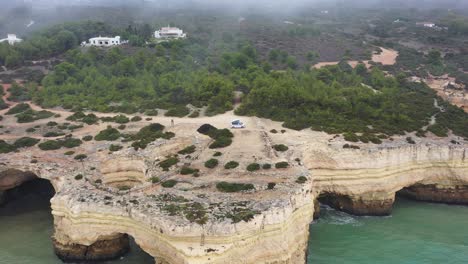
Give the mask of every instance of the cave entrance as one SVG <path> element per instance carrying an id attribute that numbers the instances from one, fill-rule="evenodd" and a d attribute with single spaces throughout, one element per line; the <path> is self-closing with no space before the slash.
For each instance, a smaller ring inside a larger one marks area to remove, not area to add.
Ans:
<path id="1" fill-rule="evenodd" d="M 141 248 L 135 241 L 135 240 L 132 236 L 128 235 L 129 239 L 130 247 L 129 253 L 126 254 L 123 260 L 124 261 L 118 261 L 118 263 L 122 263 L 122 264 L 126 263 L 131 264 L 129 263 L 148 264 L 154 264 L 155 262 L 155 258 L 154 258 L 143 250 Z"/>
<path id="2" fill-rule="evenodd" d="M 50 202 L 51 198 L 55 195 L 55 190 L 53 186 L 49 180 L 38 178 L 33 179 L 25 182 L 18 186 L 11 189 L 7 190 L 3 193 L 3 205 L 0 211 L 0 215 L 7 214 L 22 213 L 26 212 L 30 210 L 46 210 L 50 211 Z"/>

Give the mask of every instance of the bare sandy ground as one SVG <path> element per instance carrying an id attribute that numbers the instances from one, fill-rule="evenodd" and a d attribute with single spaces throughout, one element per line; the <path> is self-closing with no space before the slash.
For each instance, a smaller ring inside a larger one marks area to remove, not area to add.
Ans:
<path id="1" fill-rule="evenodd" d="M 372 61 L 376 63 L 379 63 L 383 65 L 394 65 L 399 54 L 398 51 L 397 51 L 390 49 L 381 48 L 383 51 L 379 54 L 375 53 L 372 57 Z M 313 68 L 318 69 L 319 69 L 326 66 L 336 65 L 340 62 L 339 61 L 336 61 L 332 62 L 321 62 L 314 65 L 313 64 Z M 348 61 L 348 64 L 352 66 L 353 68 L 357 66 L 360 62 L 358 61 Z M 371 67 L 370 61 L 363 61 L 361 62 L 365 64 L 367 68 Z"/>
<path id="2" fill-rule="evenodd" d="M 438 95 L 444 99 L 452 104 L 462 108 L 466 112 L 468 112 L 468 93 L 464 86 L 455 83 L 456 79 L 448 76 L 449 75 L 445 75 L 440 77 L 434 78 L 436 77 L 431 77 L 424 80 L 429 87 L 436 91 Z"/>

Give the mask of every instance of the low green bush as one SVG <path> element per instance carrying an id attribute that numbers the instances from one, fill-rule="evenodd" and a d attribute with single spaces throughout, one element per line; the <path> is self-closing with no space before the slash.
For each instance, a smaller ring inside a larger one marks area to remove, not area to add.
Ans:
<path id="1" fill-rule="evenodd" d="M 62 146 L 61 142 L 54 140 L 48 140 L 50 141 L 46 141 L 42 143 L 41 143 L 38 145 L 41 150 L 46 150 L 44 151 L 51 150 L 57 150 L 61 148 Z"/>
<path id="2" fill-rule="evenodd" d="M 57 137 L 65 135 L 64 133 L 60 132 L 51 131 L 49 132 L 45 132 L 47 133 L 43 134 L 43 137 Z"/>
<path id="3" fill-rule="evenodd" d="M 5 141 L 4 140 L 0 140 L 0 153 L 3 154 L 12 152 L 16 150 L 16 149 L 13 145 L 9 144 Z"/>
<path id="4" fill-rule="evenodd" d="M 239 163 L 235 161 L 230 161 L 224 165 L 224 168 L 227 169 L 233 169 L 238 167 L 239 165 Z"/>
<path id="5" fill-rule="evenodd" d="M 188 175 L 198 173 L 199 171 L 198 169 L 194 169 L 189 167 L 182 167 L 180 171 L 180 174 L 184 175 Z"/>
<path id="6" fill-rule="evenodd" d="M 109 151 L 114 152 L 121 150 L 123 147 L 121 145 L 117 145 L 111 144 L 109 148 Z"/>
<path id="7" fill-rule="evenodd" d="M 150 110 L 147 110 L 145 113 L 145 115 L 152 116 L 156 116 L 158 115 L 158 111 L 154 109 Z"/>
<path id="8" fill-rule="evenodd" d="M 64 155 L 69 156 L 76 154 L 75 153 L 75 151 L 68 151 L 64 153 Z"/>
<path id="9" fill-rule="evenodd" d="M 270 164 L 266 163 L 268 164 L 263 164 L 262 167 L 262 169 L 266 170 L 271 169 L 272 165 L 271 167 L 271 164 Z"/>
<path id="10" fill-rule="evenodd" d="M 217 183 L 216 187 L 219 191 L 224 192 L 230 193 L 243 191 L 254 190 L 255 188 L 253 184 L 236 183 L 220 182 L 218 183 Z"/>
<path id="11" fill-rule="evenodd" d="M 74 178 L 76 179 L 74 180 L 79 180 L 83 179 L 83 175 L 81 174 L 76 175 Z"/>
<path id="12" fill-rule="evenodd" d="M 303 184 L 306 182 L 307 182 L 308 179 L 304 176 L 301 176 L 297 178 L 296 183 Z"/>
<path id="13" fill-rule="evenodd" d="M 62 146 L 66 148 L 74 148 L 79 146 L 83 143 L 82 142 L 80 139 L 72 138 L 69 137 L 61 141 L 62 142 Z"/>
<path id="14" fill-rule="evenodd" d="M 165 114 L 165 116 L 172 117 L 183 117 L 187 116 L 190 112 L 190 108 L 189 110 L 186 106 L 177 106 L 169 109 L 168 110 Z"/>
<path id="15" fill-rule="evenodd" d="M 288 168 L 289 167 L 289 163 L 287 162 L 279 162 L 275 164 L 275 168 L 280 169 L 284 168 Z"/>
<path id="16" fill-rule="evenodd" d="M 178 182 L 175 180 L 168 180 L 161 183 L 161 185 L 162 187 L 167 188 L 171 188 L 175 186 Z"/>
<path id="17" fill-rule="evenodd" d="M 28 110 L 32 110 L 28 103 L 20 103 L 16 105 L 8 110 L 5 114 L 8 115 L 13 115 L 18 114 L 24 112 Z"/>
<path id="18" fill-rule="evenodd" d="M 22 137 L 14 142 L 14 144 L 13 144 L 15 148 L 22 148 L 35 146 L 40 140 L 38 139 L 27 137 Z"/>
<path id="19" fill-rule="evenodd" d="M 79 154 L 75 156 L 74 159 L 77 160 L 82 161 L 86 159 L 87 157 L 87 155 L 85 154 Z"/>
<path id="20" fill-rule="evenodd" d="M 93 136 L 89 135 L 85 136 L 81 139 L 84 141 L 89 141 L 93 140 Z"/>
<path id="21" fill-rule="evenodd" d="M 219 161 L 216 159 L 211 159 L 207 161 L 206 161 L 204 165 L 205 165 L 206 168 L 208 168 L 212 169 L 216 167 L 217 165 L 218 167 Z"/>
<path id="22" fill-rule="evenodd" d="M 276 144 L 278 145 L 274 145 L 273 147 L 276 151 L 283 152 L 287 151 L 289 149 L 286 145 L 282 144 Z"/>
<path id="23" fill-rule="evenodd" d="M 260 169 L 260 164 L 256 163 L 252 163 L 248 165 L 246 169 L 251 172 L 256 171 Z"/>
<path id="24" fill-rule="evenodd" d="M 95 140 L 98 141 L 105 141 L 103 140 L 110 141 L 114 141 L 120 138 L 121 136 L 120 132 L 116 129 L 109 126 L 104 130 L 100 131 L 95 137 Z"/>
<path id="25" fill-rule="evenodd" d="M 212 155 L 215 157 L 219 157 L 223 155 L 222 152 L 216 151 L 218 152 L 216 152 Z"/>
<path id="26" fill-rule="evenodd" d="M 178 153 L 182 155 L 185 155 L 194 153 L 196 149 L 196 146 L 194 145 L 190 145 L 192 146 L 189 146 L 179 151 Z"/>
<path id="27" fill-rule="evenodd" d="M 133 122 L 138 122 L 142 120 L 143 119 L 139 116 L 135 116 L 131 118 L 130 121 Z"/>
<path id="28" fill-rule="evenodd" d="M 170 167 L 174 166 L 175 165 L 179 162 L 179 159 L 175 156 L 171 156 L 173 157 L 168 157 L 166 160 L 162 161 L 158 164 L 164 171 L 168 171 Z"/>
<path id="29" fill-rule="evenodd" d="M 155 176 L 154 176 L 150 178 L 151 183 L 155 184 L 153 183 L 159 183 L 160 182 L 160 178 Z"/>
<path id="30" fill-rule="evenodd" d="M 270 182 L 269 184 L 268 182 L 267 189 L 270 190 L 274 189 L 274 188 L 276 185 L 276 183 Z"/>

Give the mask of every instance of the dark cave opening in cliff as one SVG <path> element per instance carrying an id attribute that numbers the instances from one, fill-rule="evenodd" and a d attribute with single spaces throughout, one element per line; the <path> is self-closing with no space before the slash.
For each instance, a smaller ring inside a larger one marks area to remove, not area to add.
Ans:
<path id="1" fill-rule="evenodd" d="M 50 210 L 50 202 L 51 198 L 55 195 L 55 190 L 53 186 L 49 180 L 38 178 L 33 179 L 25 182 L 20 185 L 8 190 L 3 193 L 3 204 L 0 211 L 4 214 L 12 214 L 26 212 L 30 210 Z"/>

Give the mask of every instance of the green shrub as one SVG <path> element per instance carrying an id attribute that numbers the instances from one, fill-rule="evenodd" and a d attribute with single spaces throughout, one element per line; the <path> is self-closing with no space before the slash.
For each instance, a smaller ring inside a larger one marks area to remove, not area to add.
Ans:
<path id="1" fill-rule="evenodd" d="M 130 136 L 129 140 L 131 140 L 135 141 L 132 145 L 135 149 L 136 150 L 140 149 L 138 148 L 144 149 L 150 143 L 154 141 L 159 138 L 169 139 L 175 136 L 175 134 L 170 132 L 163 132 L 164 128 L 164 126 L 158 123 L 154 123 L 149 125 L 142 128 L 137 134 L 133 135 Z"/>
<path id="2" fill-rule="evenodd" d="M 224 165 L 224 168 L 227 169 L 233 169 L 238 167 L 239 165 L 239 163 L 235 161 L 230 161 Z"/>
<path id="3" fill-rule="evenodd" d="M 287 162 L 279 162 L 275 164 L 275 168 L 280 169 L 284 168 L 288 168 L 289 167 L 289 163 Z"/>
<path id="4" fill-rule="evenodd" d="M 275 129 L 271 129 L 273 130 L 270 130 L 270 133 L 276 134 L 279 132 Z"/>
<path id="5" fill-rule="evenodd" d="M 130 122 L 129 118 L 124 115 L 118 115 L 114 117 L 113 116 L 113 120 L 115 123 L 124 124 Z"/>
<path id="6" fill-rule="evenodd" d="M 223 155 L 222 152 L 218 152 L 220 151 L 216 152 L 212 155 L 215 157 L 219 157 Z"/>
<path id="7" fill-rule="evenodd" d="M 270 166 L 272 165 L 267 163 L 262 165 L 262 169 L 266 170 L 271 169 L 272 166 Z"/>
<path id="8" fill-rule="evenodd" d="M 175 186 L 178 182 L 175 180 L 168 180 L 161 183 L 161 185 L 162 187 L 167 188 L 171 188 Z"/>
<path id="9" fill-rule="evenodd" d="M 73 155 L 74 153 L 75 155 L 75 151 L 68 151 L 64 153 L 64 155 L 69 156 Z"/>
<path id="10" fill-rule="evenodd" d="M 16 118 L 18 123 L 28 123 L 36 121 L 36 120 L 49 118 L 53 116 L 53 113 L 45 110 L 40 111 L 28 110 L 24 112 L 22 112 L 20 113 L 15 115 Z"/>
<path id="11" fill-rule="evenodd" d="M 274 188 L 276 185 L 276 183 L 271 182 L 269 183 L 268 184 L 267 189 L 270 190 L 274 189 Z"/>
<path id="12" fill-rule="evenodd" d="M 162 161 L 158 164 L 164 171 L 168 171 L 170 167 L 174 166 L 175 165 L 179 162 L 179 159 L 175 156 L 171 156 L 173 157 L 168 157 L 166 160 Z"/>
<path id="13" fill-rule="evenodd" d="M 123 147 L 121 145 L 117 145 L 111 144 L 109 148 L 109 151 L 114 152 L 121 150 Z"/>
<path id="14" fill-rule="evenodd" d="M 131 118 L 130 121 L 133 122 L 138 122 L 142 120 L 143 119 L 139 116 L 135 116 Z"/>
<path id="15" fill-rule="evenodd" d="M 0 140 L 0 153 L 3 154 L 15 151 L 16 149 L 13 145 L 9 144 L 5 141 L 4 140 Z"/>
<path id="16" fill-rule="evenodd" d="M 8 110 L 5 114 L 7 115 L 11 115 L 18 114 L 24 112 L 28 110 L 32 110 L 28 103 L 20 103 L 16 105 Z"/>
<path id="17" fill-rule="evenodd" d="M 182 167 L 180 171 L 180 174 L 184 175 L 188 175 L 193 174 L 199 172 L 199 170 L 197 169 L 193 169 L 189 167 Z"/>
<path id="18" fill-rule="evenodd" d="M 224 148 L 231 145 L 232 143 L 232 139 L 227 137 L 219 137 L 211 144 L 210 144 L 209 148 L 211 149 Z"/>
<path id="19" fill-rule="evenodd" d="M 27 134 L 28 133 L 32 133 L 36 132 L 36 129 L 31 127 L 31 128 L 26 129 Z"/>
<path id="20" fill-rule="evenodd" d="M 196 146 L 194 145 L 190 145 L 192 146 L 189 146 L 185 148 L 184 149 L 179 151 L 178 153 L 182 155 L 185 155 L 194 153 L 196 149 Z"/>
<path id="21" fill-rule="evenodd" d="M 251 172 L 256 171 L 260 169 L 260 164 L 256 163 L 252 163 L 248 165 L 246 169 Z"/>
<path id="22" fill-rule="evenodd" d="M 41 140 L 37 139 L 28 137 L 22 137 L 14 142 L 14 144 L 13 144 L 15 148 L 19 148 L 30 147 L 34 146 Z"/>
<path id="23" fill-rule="evenodd" d="M 44 151 L 51 150 L 57 150 L 61 148 L 62 146 L 61 142 L 54 140 L 48 140 L 50 141 L 46 141 L 42 143 L 41 143 L 38 145 L 41 150 L 46 150 Z"/>
<path id="24" fill-rule="evenodd" d="M 126 125 L 122 125 L 124 124 L 120 125 L 116 128 L 120 130 L 125 130 L 126 129 Z"/>
<path id="25" fill-rule="evenodd" d="M 45 132 L 47 133 L 43 134 L 43 137 L 57 137 L 62 136 L 65 134 L 61 132 L 50 131 L 52 132 Z"/>
<path id="26" fill-rule="evenodd" d="M 85 136 L 81 139 L 84 141 L 91 141 L 93 138 L 93 136 L 89 135 Z"/>
<path id="27" fill-rule="evenodd" d="M 74 178 L 76 179 L 74 180 L 79 180 L 83 179 L 83 175 L 81 174 L 76 175 Z"/>
<path id="28" fill-rule="evenodd" d="M 87 157 L 87 155 L 83 154 L 79 154 L 75 156 L 74 159 L 77 160 L 82 161 L 86 159 Z"/>
<path id="29" fill-rule="evenodd" d="M 95 137 L 95 140 L 98 141 L 105 141 L 103 140 L 110 141 L 114 141 L 120 138 L 121 136 L 120 132 L 116 129 L 109 126 L 104 130 L 100 131 Z"/>
<path id="30" fill-rule="evenodd" d="M 218 183 L 217 183 L 216 187 L 219 191 L 224 192 L 230 193 L 243 191 L 254 190 L 255 188 L 252 184 L 236 183 L 220 182 Z"/>
<path id="31" fill-rule="evenodd" d="M 190 108 L 189 110 L 186 106 L 175 106 L 177 107 L 170 108 L 165 114 L 165 116 L 172 117 L 183 117 L 187 116 L 190 112 Z"/>
<path id="32" fill-rule="evenodd" d="M 79 139 L 73 138 L 67 138 L 63 140 L 62 139 L 61 143 L 63 147 L 68 148 L 72 148 L 80 146 L 82 143 L 83 142 Z"/>
<path id="33" fill-rule="evenodd" d="M 58 123 L 54 121 L 49 121 L 46 125 L 51 127 L 59 125 L 58 124 Z"/>
<path id="34" fill-rule="evenodd" d="M 296 183 L 303 184 L 309 180 L 304 176 L 301 176 L 297 178 Z"/>
<path id="35" fill-rule="evenodd" d="M 274 145 L 273 147 L 276 151 L 283 152 L 287 151 L 289 149 L 286 145 L 282 144 L 276 144 L 278 145 Z"/>
<path id="36" fill-rule="evenodd" d="M 152 116 L 156 116 L 158 115 L 158 111 L 154 109 L 150 110 L 147 110 L 145 113 L 145 115 Z"/>
<path id="37" fill-rule="evenodd" d="M 150 178 L 151 183 L 156 184 L 154 183 L 159 183 L 160 182 L 160 178 L 155 176 L 154 176 Z"/>
<path id="38" fill-rule="evenodd" d="M 351 142 L 359 142 L 359 138 L 356 134 L 352 133 L 346 133 L 343 135 L 345 140 Z"/>
<path id="39" fill-rule="evenodd" d="M 219 161 L 216 159 L 211 159 L 207 161 L 206 161 L 204 165 L 205 165 L 206 168 L 208 168 L 212 169 L 216 167 L 217 165 L 218 167 Z"/>

